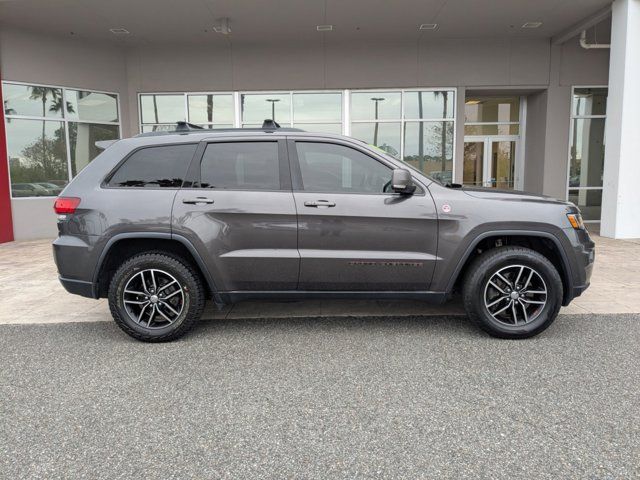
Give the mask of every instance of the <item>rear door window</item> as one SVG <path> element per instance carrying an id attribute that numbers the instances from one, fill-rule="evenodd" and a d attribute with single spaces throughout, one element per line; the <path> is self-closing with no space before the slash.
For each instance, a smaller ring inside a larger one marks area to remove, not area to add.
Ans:
<path id="1" fill-rule="evenodd" d="M 212 143 L 208 145 L 204 153 L 201 164 L 201 187 L 213 189 L 252 190 L 277 190 L 281 189 L 279 168 L 278 145 L 274 140 L 270 142 L 232 142 Z"/>
<path id="2" fill-rule="evenodd" d="M 108 182 L 109 187 L 168 188 L 181 188 L 189 165 L 197 148 L 197 144 L 183 144 L 181 145 L 170 145 L 144 148 L 136 151 L 122 164 Z"/>

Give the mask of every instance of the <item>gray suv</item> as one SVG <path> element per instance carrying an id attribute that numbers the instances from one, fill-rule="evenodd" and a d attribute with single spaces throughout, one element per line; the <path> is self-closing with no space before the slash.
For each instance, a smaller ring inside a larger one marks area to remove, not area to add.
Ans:
<path id="1" fill-rule="evenodd" d="M 126 333 L 140 340 L 155 342 L 173 340 L 185 334 L 199 319 L 208 298 L 221 305 L 251 298 L 409 298 L 441 303 L 459 290 L 469 319 L 491 335 L 504 338 L 528 338 L 541 332 L 553 322 L 560 308 L 587 289 L 594 260 L 594 245 L 584 227 L 579 210 L 571 203 L 528 193 L 445 185 L 378 149 L 348 137 L 281 128 L 269 120 L 259 129 L 202 130 L 181 122 L 173 132 L 150 133 L 112 143 L 98 156 L 65 188 L 56 202 L 59 236 L 52 245 L 62 284 L 69 292 L 96 299 L 107 297 L 114 320 Z"/>

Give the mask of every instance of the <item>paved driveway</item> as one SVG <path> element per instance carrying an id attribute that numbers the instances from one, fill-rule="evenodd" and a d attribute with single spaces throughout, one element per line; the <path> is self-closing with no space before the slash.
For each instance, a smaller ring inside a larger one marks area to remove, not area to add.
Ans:
<path id="1" fill-rule="evenodd" d="M 0 326 L 0 478 L 276 478 L 494 478 L 498 479 L 567 478 L 619 479 L 640 477 L 640 315 L 574 315 L 563 317 L 541 336 L 525 341 L 499 341 L 480 334 L 459 317 L 344 318 L 256 320 L 216 320 L 201 323 L 189 337 L 171 344 L 152 345 L 134 342 L 109 322 Z"/>

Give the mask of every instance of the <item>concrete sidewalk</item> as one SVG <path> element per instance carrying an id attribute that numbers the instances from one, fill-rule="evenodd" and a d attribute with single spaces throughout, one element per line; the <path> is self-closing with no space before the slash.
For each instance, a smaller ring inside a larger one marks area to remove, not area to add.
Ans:
<path id="1" fill-rule="evenodd" d="M 106 300 L 92 300 L 68 294 L 58 282 L 56 269 L 51 252 L 51 239 L 25 242 L 14 242 L 0 245 L 0 283 L 3 287 L 0 303 L 0 323 L 45 323 L 99 321 L 110 321 L 111 317 Z M 596 260 L 591 287 L 568 307 L 562 309 L 561 314 L 575 314 L 640 313 L 640 240 L 614 240 L 592 235 L 597 245 Z M 278 302 L 248 301 L 227 307 L 220 311 L 210 302 L 203 318 L 248 318 L 267 317 L 271 318 L 321 316 L 375 316 L 456 315 L 465 314 L 460 303 L 455 299 L 443 305 L 431 305 L 420 301 L 354 300 L 319 300 Z"/>

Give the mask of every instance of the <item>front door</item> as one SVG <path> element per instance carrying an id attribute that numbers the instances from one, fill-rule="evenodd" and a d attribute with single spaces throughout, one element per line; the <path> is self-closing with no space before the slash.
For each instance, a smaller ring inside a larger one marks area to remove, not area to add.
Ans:
<path id="1" fill-rule="evenodd" d="M 299 256 L 297 248 L 297 221 L 284 139 L 278 141 L 272 136 L 267 141 L 264 136 L 258 139 L 237 141 L 202 142 L 189 170 L 190 186 L 179 190 L 174 201 L 172 224 L 172 233 L 188 238 L 203 258 L 219 291 L 279 291 L 296 289 L 299 270 Z"/>
<path id="2" fill-rule="evenodd" d="M 350 145 L 301 140 L 288 142 L 298 220 L 298 245 L 300 256 L 300 268 L 299 289 L 309 291 L 319 290 L 332 291 L 366 290 L 371 291 L 428 290 L 436 261 L 437 233 L 437 217 L 433 201 L 428 191 L 420 186 L 414 195 L 402 195 L 389 192 L 392 167 L 363 149 L 358 149 Z"/>
<path id="3" fill-rule="evenodd" d="M 473 186 L 480 186 L 503 189 L 520 189 L 520 172 L 516 161 L 517 157 L 518 136 L 488 136 L 484 137 L 466 136 L 464 146 L 463 184 Z"/>

